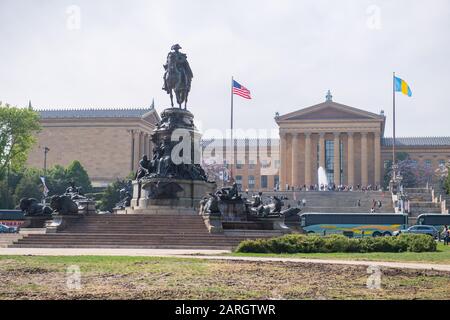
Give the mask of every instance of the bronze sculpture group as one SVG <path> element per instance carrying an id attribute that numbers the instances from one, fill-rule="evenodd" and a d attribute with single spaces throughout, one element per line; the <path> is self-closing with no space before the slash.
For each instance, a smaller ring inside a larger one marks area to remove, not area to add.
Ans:
<path id="1" fill-rule="evenodd" d="M 214 193 L 209 193 L 200 203 L 200 210 L 201 214 L 220 216 L 221 212 L 220 207 L 230 203 L 241 203 L 244 207 L 244 212 L 249 216 L 262 218 L 285 217 L 298 214 L 301 210 L 300 208 L 292 208 L 288 206 L 288 209 L 282 210 L 284 203 L 279 197 L 275 196 L 270 197 L 270 203 L 264 204 L 262 191 L 252 196 L 252 200 L 243 199 L 239 193 L 239 189 L 237 183 L 233 183 L 232 187 L 224 187 L 218 190 Z"/>
<path id="2" fill-rule="evenodd" d="M 76 187 L 74 182 L 72 180 L 69 185 L 64 194 L 60 195 L 54 195 L 50 197 L 48 206 L 39 202 L 36 198 L 22 198 L 19 203 L 19 207 L 25 214 L 25 216 L 51 216 L 52 214 L 67 215 L 74 215 L 79 213 L 77 201 L 83 201 L 90 200 L 81 193 L 81 187 Z"/>

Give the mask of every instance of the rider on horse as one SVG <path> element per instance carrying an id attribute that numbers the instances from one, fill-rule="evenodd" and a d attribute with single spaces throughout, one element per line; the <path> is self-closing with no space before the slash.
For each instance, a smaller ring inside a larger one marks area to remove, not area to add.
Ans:
<path id="1" fill-rule="evenodd" d="M 192 71 L 187 60 L 187 55 L 178 51 L 182 47 L 178 44 L 176 44 L 171 47 L 171 52 L 168 53 L 167 58 L 167 62 L 163 65 L 165 70 L 164 77 L 164 84 L 162 89 L 166 91 L 170 95 L 173 88 L 177 95 L 177 101 L 180 105 L 180 108 L 182 102 L 187 102 L 187 96 L 190 90 L 191 82 L 193 75 Z M 175 68 L 174 73 L 180 73 L 176 76 L 178 81 L 179 86 L 175 87 L 167 82 L 171 74 L 171 67 Z M 184 95 L 180 97 L 177 93 L 177 91 L 184 91 Z"/>

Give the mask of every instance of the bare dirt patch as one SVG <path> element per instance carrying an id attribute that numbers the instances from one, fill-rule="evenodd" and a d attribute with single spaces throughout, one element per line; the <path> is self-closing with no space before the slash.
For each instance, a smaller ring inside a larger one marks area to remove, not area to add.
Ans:
<path id="1" fill-rule="evenodd" d="M 159 258 L 121 259 L 116 261 L 113 257 L 104 257 L 98 261 L 91 259 L 78 259 L 72 262 L 65 258 L 64 263 L 52 260 L 48 262 L 38 261 L 32 257 L 18 260 L 10 259 L 0 260 L 0 298 L 5 299 L 446 299 L 450 299 L 450 273 L 433 271 L 422 271 L 401 269 L 382 269 L 381 289 L 368 289 L 366 283 L 368 275 L 367 268 L 363 266 L 316 264 L 309 263 L 229 261 Z M 66 267 L 72 264 L 79 265 L 81 272 L 81 290 L 70 290 L 67 286 Z"/>

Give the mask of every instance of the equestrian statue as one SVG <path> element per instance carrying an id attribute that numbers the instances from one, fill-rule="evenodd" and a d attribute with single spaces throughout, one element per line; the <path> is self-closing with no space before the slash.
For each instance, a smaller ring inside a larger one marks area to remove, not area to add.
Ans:
<path id="1" fill-rule="evenodd" d="M 174 107 L 173 98 L 173 91 L 175 92 L 177 103 L 180 109 L 182 108 L 182 104 L 184 103 L 184 109 L 186 109 L 188 99 L 188 95 L 190 91 L 193 74 L 188 62 L 186 54 L 179 52 L 181 48 L 180 44 L 176 44 L 171 47 L 171 51 L 168 53 L 166 62 L 163 66 L 165 70 L 164 77 L 164 84 L 162 89 L 170 95 L 171 102 L 171 106 Z"/>

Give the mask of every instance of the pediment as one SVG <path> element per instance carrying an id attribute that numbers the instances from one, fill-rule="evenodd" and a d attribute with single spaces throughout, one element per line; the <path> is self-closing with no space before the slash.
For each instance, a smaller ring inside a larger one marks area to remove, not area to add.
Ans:
<path id="1" fill-rule="evenodd" d="M 291 121 L 314 120 L 378 120 L 382 119 L 382 116 L 363 110 L 340 104 L 330 101 L 328 101 L 323 103 L 306 108 L 281 116 L 276 121 Z"/>

